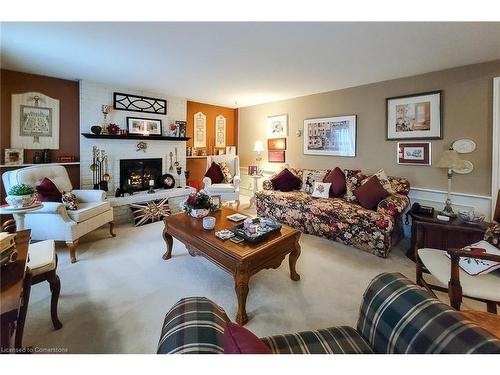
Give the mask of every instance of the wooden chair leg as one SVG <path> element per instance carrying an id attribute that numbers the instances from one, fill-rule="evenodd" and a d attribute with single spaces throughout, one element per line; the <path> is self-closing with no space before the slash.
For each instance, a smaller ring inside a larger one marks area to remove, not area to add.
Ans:
<path id="1" fill-rule="evenodd" d="M 23 284 L 22 299 L 18 317 L 16 325 L 15 340 L 14 342 L 15 348 L 20 349 L 22 348 L 22 343 L 24 328 L 25 323 L 26 319 L 31 288 L 32 282 L 32 276 L 31 272 L 29 268 L 27 268 Z"/>
<path id="2" fill-rule="evenodd" d="M 60 284 L 60 280 L 55 270 L 50 272 L 49 272 L 47 276 L 47 280 L 49 284 L 51 292 L 51 317 L 53 325 L 55 330 L 62 328 L 62 324 L 58 317 L 57 309 L 60 292 L 61 285 Z"/>
<path id="3" fill-rule="evenodd" d="M 487 311 L 490 313 L 497 314 L 497 302 L 492 301 L 488 301 L 487 304 Z"/>
<path id="4" fill-rule="evenodd" d="M 114 227 L 115 225 L 114 221 L 110 221 L 112 222 L 109 222 L 109 230 L 111 237 L 116 237 L 116 234 L 114 232 Z"/>
<path id="5" fill-rule="evenodd" d="M 240 210 L 239 209 L 240 204 L 240 200 L 238 200 L 240 199 L 236 200 L 236 211 Z"/>
<path id="6" fill-rule="evenodd" d="M 75 263 L 77 261 L 76 256 L 76 251 L 78 244 L 78 240 L 73 240 L 75 241 L 70 241 L 66 242 L 66 244 L 70 251 L 71 263 Z"/>

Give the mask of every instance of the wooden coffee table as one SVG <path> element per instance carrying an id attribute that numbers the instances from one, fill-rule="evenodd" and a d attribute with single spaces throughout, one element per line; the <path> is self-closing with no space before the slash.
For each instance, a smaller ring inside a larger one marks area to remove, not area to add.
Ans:
<path id="1" fill-rule="evenodd" d="M 163 236 L 168 247 L 163 257 L 166 261 L 172 257 L 173 236 L 184 244 L 191 256 L 203 256 L 221 268 L 234 276 L 236 293 L 238 302 L 238 309 L 236 320 L 238 324 L 243 325 L 249 321 L 246 311 L 246 301 L 249 290 L 248 284 L 251 276 L 263 269 L 279 267 L 288 253 L 289 255 L 290 278 L 295 281 L 299 281 L 300 277 L 295 268 L 297 260 L 301 252 L 299 241 L 301 232 L 283 224 L 280 232 L 271 234 L 264 240 L 256 244 L 245 242 L 237 244 L 229 240 L 223 241 L 214 236 L 214 231 L 230 228 L 238 223 L 230 221 L 226 217 L 237 212 L 227 207 L 210 214 L 216 218 L 216 224 L 214 230 L 205 230 L 202 226 L 202 219 L 196 219 L 185 213 L 179 213 L 164 218 L 165 226 Z"/>

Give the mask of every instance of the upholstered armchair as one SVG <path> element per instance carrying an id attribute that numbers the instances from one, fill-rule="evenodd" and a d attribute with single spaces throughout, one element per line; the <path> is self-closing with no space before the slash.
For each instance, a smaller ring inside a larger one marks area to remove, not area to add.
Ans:
<path id="1" fill-rule="evenodd" d="M 207 156 L 207 165 L 206 170 L 211 167 L 212 162 L 220 163 L 224 161 L 227 165 L 233 178 L 232 183 L 213 183 L 209 177 L 204 177 L 203 182 L 205 191 L 210 195 L 219 195 L 222 202 L 231 201 L 236 201 L 236 209 L 238 210 L 240 202 L 239 199 L 240 172 L 239 157 L 234 155 L 218 155 L 216 156 Z"/>
<path id="2" fill-rule="evenodd" d="M 23 183 L 35 186 L 41 182 L 45 177 L 50 179 L 60 191 L 71 192 L 75 195 L 78 201 L 78 210 L 67 210 L 61 202 L 43 202 L 43 208 L 26 214 L 25 219 L 25 226 L 31 230 L 31 236 L 33 240 L 49 240 L 64 241 L 70 250 L 71 262 L 76 262 L 76 251 L 80 237 L 104 225 L 109 224 L 110 235 L 114 237 L 113 211 L 109 203 L 105 201 L 105 192 L 100 190 L 73 190 L 66 168 L 59 165 L 39 165 L 6 172 L 2 176 L 4 187 L 7 192 L 12 185 Z"/>

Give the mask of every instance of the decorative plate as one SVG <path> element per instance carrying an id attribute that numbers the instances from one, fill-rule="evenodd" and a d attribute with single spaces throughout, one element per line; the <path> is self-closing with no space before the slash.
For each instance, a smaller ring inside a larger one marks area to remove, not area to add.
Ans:
<path id="1" fill-rule="evenodd" d="M 166 189 L 170 189 L 174 187 L 175 187 L 175 178 L 170 174 L 165 174 L 161 176 L 160 181 L 162 186 Z"/>
<path id="2" fill-rule="evenodd" d="M 469 139 L 460 139 L 453 142 L 452 147 L 457 153 L 462 153 L 460 154 L 473 152 L 476 148 L 476 146 L 475 142 Z"/>
<path id="3" fill-rule="evenodd" d="M 464 159 L 464 163 L 467 165 L 463 168 L 452 168 L 453 172 L 460 174 L 467 174 L 473 171 L 474 167 L 473 163 L 469 161 L 465 160 Z"/>

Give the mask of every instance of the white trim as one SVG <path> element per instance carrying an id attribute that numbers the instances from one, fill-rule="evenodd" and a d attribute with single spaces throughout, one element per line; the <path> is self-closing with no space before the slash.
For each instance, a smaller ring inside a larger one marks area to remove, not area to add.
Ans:
<path id="1" fill-rule="evenodd" d="M 492 142 L 492 188 L 491 193 L 492 197 L 496 197 L 497 193 L 500 188 L 500 77 L 493 78 L 493 119 Z M 493 217 L 495 207 L 494 204 L 491 204 L 491 217 Z"/>

